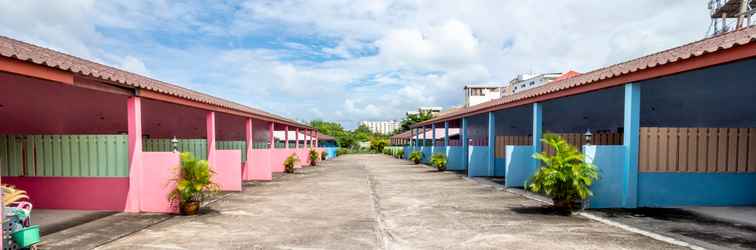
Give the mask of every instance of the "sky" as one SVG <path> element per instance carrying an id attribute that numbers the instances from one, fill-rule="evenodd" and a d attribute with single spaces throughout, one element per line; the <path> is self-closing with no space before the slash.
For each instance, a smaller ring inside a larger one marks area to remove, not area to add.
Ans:
<path id="1" fill-rule="evenodd" d="M 0 34 L 189 88 L 302 121 L 317 119 L 339 122 L 348 128 L 354 128 L 360 120 L 400 120 L 406 112 L 421 106 L 440 106 L 446 108 L 463 104 L 463 85 L 481 83 L 506 83 L 520 73 L 577 71 L 585 72 L 704 38 L 709 24 L 708 11 L 704 0 L 580 0 L 518 1 L 492 0 L 363 1 L 341 0 L 305 1 L 282 0 L 266 1 L 174 1 L 152 0 L 104 1 L 85 0 L 39 1 L 0 0 Z"/>

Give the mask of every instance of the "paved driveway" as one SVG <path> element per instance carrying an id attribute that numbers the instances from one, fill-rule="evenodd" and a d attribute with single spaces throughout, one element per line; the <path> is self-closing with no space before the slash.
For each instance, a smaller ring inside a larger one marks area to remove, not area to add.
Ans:
<path id="1" fill-rule="evenodd" d="M 543 213 L 539 203 L 507 192 L 495 190 L 464 179 L 458 174 L 448 172 L 440 173 L 430 169 L 380 155 L 347 155 L 328 162 L 320 167 L 301 169 L 299 173 L 278 178 L 272 182 L 248 184 L 243 192 L 233 194 L 211 205 L 209 211 L 199 217 L 176 217 L 101 247 L 105 249 L 247 249 L 251 248 L 274 249 L 436 249 L 440 248 L 453 249 L 670 249 L 674 246 L 579 217 L 568 217 Z"/>

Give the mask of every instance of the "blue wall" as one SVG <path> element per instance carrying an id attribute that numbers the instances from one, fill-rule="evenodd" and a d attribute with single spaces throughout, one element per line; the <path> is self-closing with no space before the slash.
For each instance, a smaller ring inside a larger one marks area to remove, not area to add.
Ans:
<path id="1" fill-rule="evenodd" d="M 450 170 L 464 170 L 463 161 L 464 157 L 463 152 L 463 147 L 461 146 L 451 146 L 447 147 L 447 156 L 448 162 L 447 169 Z"/>
<path id="2" fill-rule="evenodd" d="M 523 184 L 533 175 L 534 171 L 532 161 L 533 147 L 529 145 L 523 146 L 516 146 L 506 145 L 505 184 L 506 187 L 523 187 Z"/>
<path id="3" fill-rule="evenodd" d="M 756 173 L 639 173 L 638 191 L 639 207 L 686 206 L 713 206 L 736 205 L 756 205 Z"/>
<path id="4" fill-rule="evenodd" d="M 431 146 L 423 146 L 421 150 L 422 154 L 423 152 L 423 157 L 422 162 L 429 165 L 431 157 L 432 156 L 431 151 Z"/>
<path id="5" fill-rule="evenodd" d="M 619 145 L 601 146 L 593 145 L 587 146 L 582 146 L 586 162 L 594 164 L 599 169 L 599 179 L 595 181 L 591 187 L 593 195 L 589 200 L 589 207 L 594 208 L 607 208 L 622 207 L 623 177 L 623 168 L 625 153 L 625 147 Z"/>
<path id="6" fill-rule="evenodd" d="M 335 157 L 336 157 L 336 150 L 339 148 L 337 147 L 321 147 L 323 148 L 325 153 L 326 153 L 326 159 L 331 159 Z"/>
<path id="7" fill-rule="evenodd" d="M 408 145 L 404 146 L 403 152 L 404 154 L 403 159 L 408 160 L 409 156 L 412 151 L 413 147 Z"/>
<path id="8" fill-rule="evenodd" d="M 506 163 L 505 158 L 495 158 L 494 175 L 494 176 L 499 177 L 504 177 L 506 172 Z"/>
<path id="9" fill-rule="evenodd" d="M 469 149 L 470 150 L 469 155 L 469 167 L 468 176 L 490 176 L 488 165 L 488 146 L 470 146 Z"/>

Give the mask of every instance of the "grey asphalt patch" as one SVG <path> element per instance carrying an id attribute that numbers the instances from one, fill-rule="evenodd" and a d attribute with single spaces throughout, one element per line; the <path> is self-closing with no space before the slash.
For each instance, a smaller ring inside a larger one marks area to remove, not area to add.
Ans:
<path id="1" fill-rule="evenodd" d="M 297 174 L 285 175 L 270 182 L 246 184 L 243 192 L 230 194 L 224 199 L 209 205 L 210 212 L 196 217 L 176 217 L 100 247 L 104 249 L 357 249 L 631 249 L 673 249 L 679 247 L 577 216 L 567 217 L 544 212 L 543 204 L 517 195 L 467 181 L 455 173 L 434 171 L 381 155 L 347 155 L 324 163 L 319 167 L 299 169 Z"/>
<path id="2" fill-rule="evenodd" d="M 668 237 L 686 242 L 708 249 L 756 249 L 756 227 L 748 224 L 741 224 L 699 214 L 682 209 L 670 208 L 641 208 L 637 209 L 600 209 L 587 212 L 612 221 L 659 234 Z"/>
<path id="3" fill-rule="evenodd" d="M 158 214 L 141 214 L 119 213 L 63 230 L 43 237 L 41 242 L 38 246 L 39 249 L 92 249 L 98 246 L 118 239 L 170 218 L 170 215 Z"/>

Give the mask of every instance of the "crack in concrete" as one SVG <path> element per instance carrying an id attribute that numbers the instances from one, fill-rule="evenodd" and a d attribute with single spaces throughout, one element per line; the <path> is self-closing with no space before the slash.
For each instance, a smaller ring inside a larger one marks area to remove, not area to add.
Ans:
<path id="1" fill-rule="evenodd" d="M 394 239 L 393 235 L 390 232 L 387 225 L 386 225 L 384 216 L 381 210 L 380 203 L 380 199 L 376 191 L 376 182 L 373 175 L 367 168 L 365 164 L 360 164 L 361 168 L 366 172 L 367 179 L 370 192 L 369 191 L 374 214 L 374 219 L 376 223 L 375 227 L 377 244 L 376 247 L 379 249 L 391 249 L 390 244 Z"/>

